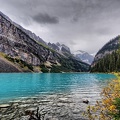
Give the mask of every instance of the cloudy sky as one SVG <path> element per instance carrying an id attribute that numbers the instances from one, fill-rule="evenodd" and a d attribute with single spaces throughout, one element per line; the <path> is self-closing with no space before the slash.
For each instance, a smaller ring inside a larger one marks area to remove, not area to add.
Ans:
<path id="1" fill-rule="evenodd" d="M 71 51 L 82 50 L 86 51 L 90 53 L 94 53 L 98 51 L 106 42 L 120 34 L 120 0 L 0 0 L 0 11 L 2 12 L 11 18 L 11 19 L 19 24 L 35 33 L 43 39 L 44 41 L 54 43 L 58 42 L 63 43 L 70 47 Z"/>

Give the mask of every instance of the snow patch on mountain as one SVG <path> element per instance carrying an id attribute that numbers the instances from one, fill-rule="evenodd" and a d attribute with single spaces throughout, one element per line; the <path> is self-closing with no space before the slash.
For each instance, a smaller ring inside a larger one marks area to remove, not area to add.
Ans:
<path id="1" fill-rule="evenodd" d="M 77 51 L 76 50 L 73 54 L 75 58 L 76 56 L 76 59 L 81 60 L 86 63 L 91 64 L 93 62 L 94 58 L 94 56 L 84 51 L 80 50 Z"/>
<path id="2" fill-rule="evenodd" d="M 71 54 L 70 48 L 63 44 L 58 43 L 60 42 L 54 43 L 50 43 L 49 41 L 48 46 L 61 54 L 66 55 L 67 54 Z"/>

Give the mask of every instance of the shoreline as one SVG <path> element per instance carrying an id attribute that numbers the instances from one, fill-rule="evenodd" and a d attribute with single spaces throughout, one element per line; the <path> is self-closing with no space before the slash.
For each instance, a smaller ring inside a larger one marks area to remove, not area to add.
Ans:
<path id="1" fill-rule="evenodd" d="M 7 102 L 3 104 L 0 104 L 0 119 L 3 120 L 11 119 L 20 120 L 29 120 L 29 115 L 26 114 L 26 111 L 36 112 L 37 110 L 38 107 L 39 109 L 39 111 L 38 111 L 41 116 L 41 120 L 61 120 L 78 120 L 76 119 L 84 120 L 88 120 L 82 116 L 83 113 L 86 109 L 88 105 L 84 103 L 83 103 L 82 99 L 79 99 L 79 98 L 75 100 L 71 94 L 54 94 L 52 95 L 42 96 L 29 98 L 25 98 L 20 100 L 11 101 L 7 103 Z"/>

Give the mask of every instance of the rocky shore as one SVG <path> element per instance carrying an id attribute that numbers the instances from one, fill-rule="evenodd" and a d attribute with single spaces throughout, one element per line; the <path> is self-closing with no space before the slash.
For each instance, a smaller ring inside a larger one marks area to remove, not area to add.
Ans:
<path id="1" fill-rule="evenodd" d="M 84 116 L 82 115 L 83 111 L 85 111 L 87 106 L 88 106 L 87 104 L 83 103 L 82 99 L 79 99 L 79 97 L 74 98 L 73 95 L 68 95 L 58 94 L 54 95 L 50 94 L 52 95 L 40 96 L 33 97 L 27 98 L 22 98 L 18 100 L 9 101 L 8 103 L 1 103 L 0 106 L 0 120 L 88 120 L 82 117 Z"/>

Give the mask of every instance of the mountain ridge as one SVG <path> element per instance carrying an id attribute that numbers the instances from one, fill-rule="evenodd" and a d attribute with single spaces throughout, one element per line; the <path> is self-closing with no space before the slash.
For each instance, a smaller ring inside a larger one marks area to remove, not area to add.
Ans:
<path id="1" fill-rule="evenodd" d="M 17 27 L 23 31 L 27 34 L 30 36 L 28 37 L 31 37 L 33 39 L 38 40 L 38 42 L 40 42 L 46 45 L 48 44 L 38 36 L 34 34 L 36 33 L 32 33 L 31 31 L 24 28 L 20 25 L 13 21 L 7 16 L 0 11 L 0 15 L 1 15 L 13 24 Z"/>
<path id="2" fill-rule="evenodd" d="M 94 60 L 91 66 L 91 72 L 114 72 L 119 71 L 119 65 L 120 67 L 119 62 L 120 64 L 119 60 L 120 61 L 119 57 L 120 59 L 120 35 L 118 35 L 118 36 L 112 39 L 108 42 L 99 50 L 95 56 Z"/>
<path id="3" fill-rule="evenodd" d="M 71 56 L 72 56 L 70 49 L 70 48 L 63 44 L 58 43 L 60 42 L 54 43 L 50 43 L 49 41 L 48 45 L 49 47 L 62 55 L 66 57 Z M 73 55 L 73 57 L 74 57 L 74 56 Z"/>
<path id="4" fill-rule="evenodd" d="M 26 29 L 19 27 L 18 23 L 17 26 L 11 19 L 7 17 L 3 14 L 0 14 L 0 52 L 2 52 L 6 54 L 8 59 L 12 61 L 12 62 L 17 65 L 19 64 L 23 64 L 18 66 L 22 66 L 30 68 L 34 71 L 34 67 L 36 66 L 40 67 L 41 70 L 42 68 L 42 72 L 49 72 L 54 72 L 55 69 L 52 71 L 52 68 L 57 68 L 55 67 L 59 68 L 59 71 L 56 72 L 59 72 L 64 71 L 64 68 L 66 68 L 66 71 L 88 71 L 89 67 L 90 66 L 82 62 L 76 60 L 70 56 L 71 57 L 65 58 L 65 57 L 54 50 L 48 47 L 49 46 L 33 38 L 31 38 L 31 36 L 25 32 Z M 51 66 L 46 66 L 45 62 L 50 62 Z M 66 64 L 67 62 L 68 64 L 68 65 Z M 31 31 L 30 33 L 32 33 Z"/>
<path id="5" fill-rule="evenodd" d="M 118 36 L 112 39 L 108 42 L 99 50 L 95 56 L 94 60 L 92 64 L 93 64 L 97 61 L 105 56 L 105 55 L 110 54 L 114 51 L 119 48 L 119 43 L 120 35 L 118 35 Z"/>
<path id="6" fill-rule="evenodd" d="M 80 50 L 78 50 L 73 53 L 73 54 L 77 59 L 82 61 L 90 65 L 91 65 L 91 64 L 93 61 L 94 57 L 88 53 L 84 51 Z"/>

